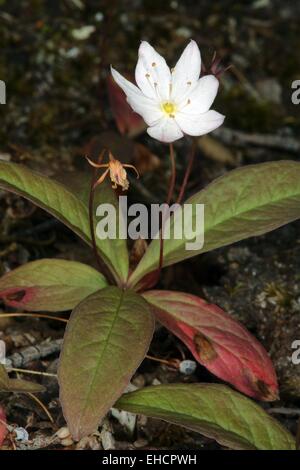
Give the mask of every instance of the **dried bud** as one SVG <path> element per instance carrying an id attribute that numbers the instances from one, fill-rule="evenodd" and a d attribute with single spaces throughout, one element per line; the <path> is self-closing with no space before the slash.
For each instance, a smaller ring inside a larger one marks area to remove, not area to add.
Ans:
<path id="1" fill-rule="evenodd" d="M 127 178 L 127 173 L 124 167 L 120 161 L 115 159 L 114 158 L 111 153 L 110 155 L 109 170 L 110 174 L 110 178 L 113 184 L 112 186 L 114 189 L 118 186 L 121 186 L 123 191 L 127 190 L 129 186 L 129 182 Z"/>
<path id="2" fill-rule="evenodd" d="M 123 191 L 127 190 L 129 186 L 129 182 L 127 178 L 127 173 L 125 168 L 132 168 L 136 173 L 139 178 L 139 173 L 133 165 L 129 164 L 122 164 L 119 160 L 115 159 L 111 152 L 109 152 L 109 162 L 105 164 L 101 163 L 96 163 L 92 161 L 87 157 L 86 158 L 90 165 L 96 168 L 106 168 L 105 172 L 101 175 L 95 183 L 94 188 L 103 182 L 107 175 L 109 174 L 110 178 L 112 182 L 112 186 L 115 190 L 118 186 L 122 187 Z"/>

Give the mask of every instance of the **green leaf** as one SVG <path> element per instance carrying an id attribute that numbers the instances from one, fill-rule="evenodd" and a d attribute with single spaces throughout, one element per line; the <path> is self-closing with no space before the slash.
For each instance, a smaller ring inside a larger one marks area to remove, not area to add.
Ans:
<path id="1" fill-rule="evenodd" d="M 89 197 L 91 181 L 91 172 L 72 171 L 72 172 L 63 173 L 56 174 L 55 179 L 67 186 L 88 208 L 89 202 Z M 114 239 L 108 239 L 103 242 L 107 245 L 107 248 L 111 262 L 114 266 L 119 267 L 119 275 L 124 282 L 127 278 L 129 267 L 129 255 L 127 247 L 127 240 L 116 238 Z M 94 198 L 94 215 L 98 206 L 102 203 L 110 204 L 116 209 L 116 232 L 118 235 L 119 229 L 119 201 L 115 191 L 113 190 L 110 182 L 106 180 L 96 188 Z M 97 221 L 97 217 L 95 217 L 94 224 L 96 228 Z M 103 243 L 101 240 L 99 243 Z"/>
<path id="2" fill-rule="evenodd" d="M 108 287 L 91 295 L 83 301 L 74 309 L 67 327 L 60 359 L 59 371 L 60 397 L 64 413 L 69 429 L 76 440 L 95 431 L 101 420 L 124 390 L 138 366 L 144 358 L 152 338 L 154 326 L 154 319 L 147 303 L 140 295 L 128 290 L 124 291 L 115 287 Z"/>
<path id="3" fill-rule="evenodd" d="M 30 262 L 4 275 L 0 280 L 0 296 L 6 304 L 13 307 L 30 311 L 60 311 L 69 310 L 75 307 L 79 302 L 92 293 L 97 291 L 107 285 L 106 279 L 100 273 L 90 266 L 78 262 L 58 259 L 45 259 L 31 262 Z"/>
<path id="4" fill-rule="evenodd" d="M 235 449 L 282 450 L 295 450 L 295 440 L 291 434 L 254 402 L 225 386 L 213 384 L 173 384 L 147 387 L 141 390 L 123 395 L 116 403 L 114 407 L 131 412 L 161 419 L 191 429 L 217 441 L 222 445 Z"/>
<path id="5" fill-rule="evenodd" d="M 4 365 L 0 364 L 0 391 L 3 392 L 27 393 L 35 393 L 42 392 L 46 389 L 42 385 L 32 382 L 26 380 L 18 379 L 10 379 Z"/>
<path id="6" fill-rule="evenodd" d="M 91 245 L 91 243 L 88 209 L 87 204 L 80 199 L 75 193 L 62 184 L 39 173 L 31 170 L 19 164 L 4 162 L 0 162 L 0 188 L 8 190 L 20 195 L 28 199 L 35 204 L 44 209 L 66 225 L 84 240 Z M 97 245 L 102 258 L 113 274 L 116 280 L 120 279 L 123 283 L 127 279 L 128 271 L 128 256 L 126 246 L 124 246 L 124 241 L 110 240 L 97 240 Z M 108 192 L 103 190 L 103 198 L 107 196 Z M 104 199 L 102 202 L 112 202 Z"/>
<path id="7" fill-rule="evenodd" d="M 168 266 L 191 257 L 241 240 L 249 237 L 264 234 L 300 217 L 300 163 L 292 161 L 281 161 L 247 166 L 234 170 L 215 180 L 204 189 L 187 200 L 184 204 L 193 204 L 193 217 L 190 221 L 190 227 L 195 225 L 195 204 L 204 204 L 204 216 L 205 220 L 204 237 L 204 246 L 196 250 L 186 250 L 187 239 L 166 239 L 164 243 L 164 266 Z M 159 263 L 160 240 L 153 240 L 137 268 L 130 278 L 130 286 L 134 286 L 147 274 L 156 269 Z M 172 217 L 171 228 L 174 223 Z"/>
<path id="8" fill-rule="evenodd" d="M 129 255 L 127 245 L 127 239 L 117 238 L 112 239 L 108 238 L 104 240 L 98 240 L 98 245 L 105 243 L 112 265 L 118 268 L 119 276 L 123 282 L 127 280 L 129 269 Z M 109 204 L 115 208 L 116 218 L 116 234 L 119 234 L 119 225 L 120 221 L 119 217 L 122 217 L 121 210 L 119 214 L 119 200 L 109 181 L 105 181 L 100 185 L 98 186 L 95 193 L 94 208 L 94 214 L 98 206 L 102 203 Z M 97 215 L 95 218 L 95 228 L 97 225 Z"/>

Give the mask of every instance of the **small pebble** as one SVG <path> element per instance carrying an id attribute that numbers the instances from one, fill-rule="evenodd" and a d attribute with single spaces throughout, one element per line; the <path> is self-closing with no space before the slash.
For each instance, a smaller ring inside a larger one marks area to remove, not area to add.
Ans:
<path id="1" fill-rule="evenodd" d="M 191 360 L 185 360 L 180 363 L 179 370 L 182 374 L 187 375 L 192 375 L 195 371 L 197 367 L 197 365 L 195 361 Z"/>
<path id="2" fill-rule="evenodd" d="M 74 30 L 73 28 L 72 32 L 71 32 L 74 39 L 83 41 L 84 40 L 88 39 L 90 36 L 90 35 L 94 33 L 96 29 L 94 25 L 86 25 Z"/>
<path id="3" fill-rule="evenodd" d="M 63 427 L 59 429 L 56 433 L 56 434 L 59 438 L 60 439 L 65 439 L 69 437 L 70 437 L 70 432 L 68 428 L 69 427 Z"/>
<path id="4" fill-rule="evenodd" d="M 70 446 L 74 444 L 72 443 L 74 443 L 72 438 L 70 437 L 66 438 L 61 440 L 61 445 L 65 447 L 69 447 Z"/>
<path id="5" fill-rule="evenodd" d="M 29 440 L 29 435 L 27 431 L 23 428 L 21 427 L 19 427 L 15 429 L 14 428 L 15 436 L 16 441 L 24 442 Z"/>
<path id="6" fill-rule="evenodd" d="M 104 17 L 103 13 L 101 12 L 97 12 L 94 17 L 96 21 L 100 22 L 103 21 Z"/>

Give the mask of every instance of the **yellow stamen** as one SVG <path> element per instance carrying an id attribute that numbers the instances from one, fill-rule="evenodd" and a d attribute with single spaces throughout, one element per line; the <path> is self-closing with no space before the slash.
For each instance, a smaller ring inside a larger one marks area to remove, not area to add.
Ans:
<path id="1" fill-rule="evenodd" d="M 173 115 L 176 111 L 176 105 L 174 103 L 170 102 L 165 102 L 162 104 L 162 108 L 164 112 L 170 116 Z"/>

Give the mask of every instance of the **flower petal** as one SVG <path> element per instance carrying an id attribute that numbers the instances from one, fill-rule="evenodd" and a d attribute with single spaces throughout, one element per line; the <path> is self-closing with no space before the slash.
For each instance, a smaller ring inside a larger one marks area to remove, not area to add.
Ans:
<path id="1" fill-rule="evenodd" d="M 210 108 L 217 94 L 219 86 L 219 82 L 217 78 L 213 75 L 208 75 L 199 79 L 197 84 L 190 94 L 186 95 L 179 105 L 179 110 L 184 110 L 185 113 L 192 114 L 196 114 L 203 113 L 207 112 Z"/>
<path id="2" fill-rule="evenodd" d="M 201 69 L 201 58 L 200 51 L 195 41 L 191 40 L 184 50 L 178 61 L 175 66 L 172 72 L 172 96 L 175 100 L 185 94 L 189 90 L 193 89 L 193 87 L 199 78 Z"/>
<path id="3" fill-rule="evenodd" d="M 132 83 L 124 77 L 117 71 L 111 66 L 111 72 L 113 77 L 116 82 L 122 89 L 128 97 L 138 96 L 142 95 L 142 94 L 138 87 Z"/>
<path id="4" fill-rule="evenodd" d="M 133 84 L 122 76 L 121 74 L 111 67 L 111 72 L 113 77 L 116 82 L 126 94 L 128 103 L 135 112 L 142 116 L 146 123 L 146 124 L 151 126 L 163 116 L 163 113 L 159 105 L 154 101 L 149 98 L 145 97 L 138 87 Z"/>
<path id="5" fill-rule="evenodd" d="M 180 112 L 176 113 L 175 119 L 182 131 L 187 134 L 193 136 L 198 136 L 206 134 L 212 131 L 221 126 L 225 118 L 226 117 L 213 110 L 211 110 L 205 113 L 196 115 L 191 115 L 187 113 Z"/>
<path id="6" fill-rule="evenodd" d="M 159 54 L 155 50 L 148 42 L 142 41 L 139 50 L 139 57 L 135 72 L 136 83 L 145 95 L 150 98 L 155 99 L 160 102 L 169 98 L 171 78 L 171 73 L 169 68 L 166 63 L 165 59 Z"/>
<path id="7" fill-rule="evenodd" d="M 156 124 L 148 128 L 147 131 L 150 136 L 162 142 L 169 143 L 173 142 L 183 137 L 183 134 L 179 127 L 174 118 L 163 118 Z"/>
<path id="8" fill-rule="evenodd" d="M 147 125 L 151 126 L 155 124 L 159 120 L 163 117 L 163 113 L 159 107 L 154 103 L 149 103 L 145 101 L 147 99 L 144 97 L 135 99 L 131 98 L 127 98 L 127 100 L 132 109 L 137 113 L 143 118 Z"/>

